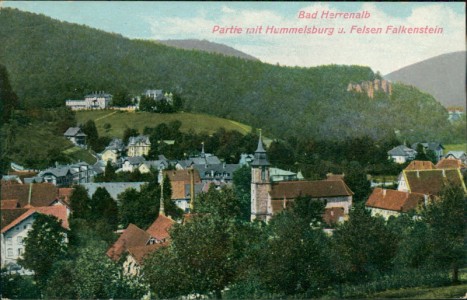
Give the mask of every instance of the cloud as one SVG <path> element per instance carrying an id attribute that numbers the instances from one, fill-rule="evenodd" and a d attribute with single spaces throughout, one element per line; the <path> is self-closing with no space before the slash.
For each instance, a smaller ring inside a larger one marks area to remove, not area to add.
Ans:
<path id="1" fill-rule="evenodd" d="M 271 9 L 245 9 L 231 8 L 235 4 L 224 5 L 221 9 L 202 16 L 196 15 L 186 18 L 177 17 L 154 19 L 148 19 L 153 37 L 157 39 L 176 39 L 191 38 L 204 39 L 229 45 L 269 63 L 294 66 L 313 66 L 325 64 L 346 64 L 367 65 L 385 74 L 410 64 L 441 54 L 454 51 L 465 50 L 465 15 L 457 14 L 446 4 L 430 3 L 413 8 L 411 14 L 405 18 L 388 15 L 375 3 L 356 4 L 356 9 L 350 12 L 357 12 L 363 10 L 370 12 L 371 17 L 367 19 L 301 19 L 297 17 L 300 10 L 310 12 L 321 11 L 344 12 L 327 3 L 314 3 L 298 9 L 294 15 Z M 412 27 L 437 26 L 443 28 L 443 34 L 438 35 L 368 34 L 336 34 L 336 29 L 332 35 L 282 34 L 212 34 L 212 28 L 217 25 L 226 27 L 237 26 L 246 29 L 261 26 L 264 32 L 269 25 L 278 28 L 302 28 L 306 26 L 322 28 L 343 28 L 348 32 L 352 25 L 381 28 L 385 31 L 387 25 Z"/>

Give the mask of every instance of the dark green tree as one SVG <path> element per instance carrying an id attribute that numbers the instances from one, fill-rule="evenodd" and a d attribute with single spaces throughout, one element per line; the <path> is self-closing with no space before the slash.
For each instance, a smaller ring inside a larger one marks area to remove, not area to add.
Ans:
<path id="1" fill-rule="evenodd" d="M 139 110 L 148 112 L 152 112 L 155 110 L 155 106 L 156 106 L 155 102 L 152 98 L 145 96 L 141 96 L 141 98 L 139 102 Z"/>
<path id="2" fill-rule="evenodd" d="M 108 225 L 110 230 L 116 230 L 118 225 L 118 208 L 116 202 L 112 198 L 108 192 L 104 187 L 98 187 L 93 195 L 90 203 L 91 209 L 91 216 L 93 222 L 101 221 Z"/>
<path id="3" fill-rule="evenodd" d="M 19 264 L 28 269 L 34 271 L 34 277 L 42 291 L 45 287 L 54 263 L 65 258 L 67 249 L 66 240 L 66 234 L 65 230 L 61 225 L 61 220 L 58 220 L 56 217 L 42 214 L 37 214 L 31 230 L 28 232 L 28 236 L 24 238 L 25 250 L 23 257 L 18 260 Z"/>
<path id="4" fill-rule="evenodd" d="M 351 161 L 349 165 L 345 167 L 344 172 L 345 176 L 344 177 L 344 181 L 354 193 L 353 198 L 356 203 L 363 202 L 367 199 L 371 192 L 371 184 L 367 177 L 365 170 L 365 168 L 355 161 Z"/>
<path id="5" fill-rule="evenodd" d="M 128 189 L 119 195 L 120 209 L 120 222 L 125 229 L 129 223 L 132 223 L 139 227 L 144 229 L 150 226 L 158 216 L 160 195 L 160 189 L 157 185 L 153 187 L 146 185 L 142 187 L 140 193 L 134 189 Z"/>
<path id="6" fill-rule="evenodd" d="M 233 173 L 233 190 L 236 198 L 238 202 L 240 208 L 240 212 L 239 217 L 243 220 L 247 221 L 250 220 L 251 212 L 251 169 L 248 165 L 244 165 Z"/>
<path id="7" fill-rule="evenodd" d="M 112 105 L 115 106 L 120 107 L 124 107 L 128 106 L 132 104 L 131 98 L 127 90 L 123 89 L 121 89 L 114 94 L 112 98 Z"/>
<path id="8" fill-rule="evenodd" d="M 19 101 L 17 96 L 11 87 L 9 79 L 7 70 L 5 66 L 0 64 L 0 113 L 3 124 L 9 121 L 11 117 L 14 110 L 19 108 Z"/>
<path id="9" fill-rule="evenodd" d="M 465 234 L 465 225 L 466 197 L 463 188 L 459 186 L 447 185 L 440 194 L 440 201 L 436 201 L 427 207 L 422 216 L 423 221 L 427 223 L 430 229 L 430 241 L 432 252 L 431 261 L 435 263 L 438 267 L 452 270 L 452 278 L 454 282 L 458 282 L 459 278 L 459 267 L 463 264 L 465 257 L 465 246 L 464 242 Z"/>
<path id="10" fill-rule="evenodd" d="M 99 137 L 98 133 L 97 128 L 94 121 L 92 120 L 88 120 L 87 122 L 82 125 L 81 126 L 82 131 L 87 135 L 86 137 L 86 141 L 88 145 L 93 148 L 94 150 L 97 145 Z"/>
<path id="11" fill-rule="evenodd" d="M 87 192 L 86 188 L 80 185 L 75 185 L 73 192 L 70 198 L 70 206 L 72 213 L 70 218 L 78 219 L 78 218 L 86 220 L 91 220 L 91 200 Z"/>
<path id="12" fill-rule="evenodd" d="M 128 144 L 129 138 L 133 136 L 138 136 L 139 134 L 138 130 L 133 128 L 127 128 L 124 130 L 123 137 L 123 142 L 124 144 Z"/>
<path id="13" fill-rule="evenodd" d="M 386 227 L 384 219 L 370 216 L 372 214 L 362 206 L 356 206 L 350 213 L 349 220 L 335 230 L 333 234 L 332 240 L 335 262 L 334 271 L 343 279 L 354 281 L 367 279 L 370 274 L 389 271 L 392 267 L 392 261 L 396 254 L 397 244 L 397 236 Z"/>

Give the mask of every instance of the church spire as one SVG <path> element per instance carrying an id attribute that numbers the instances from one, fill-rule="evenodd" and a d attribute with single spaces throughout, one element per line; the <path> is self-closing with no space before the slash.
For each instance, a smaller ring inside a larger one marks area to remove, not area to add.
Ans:
<path id="1" fill-rule="evenodd" d="M 159 171 L 159 175 L 158 177 L 161 189 L 160 204 L 159 216 L 160 215 L 165 215 L 164 203 L 163 190 L 163 180 L 164 182 L 163 172 L 161 168 Z"/>
<path id="2" fill-rule="evenodd" d="M 262 136 L 261 129 L 260 130 L 260 134 L 258 142 L 258 146 L 256 150 L 254 155 L 254 159 L 252 163 L 252 166 L 269 166 L 269 163 L 267 157 L 266 151 L 264 148 L 262 140 Z"/>

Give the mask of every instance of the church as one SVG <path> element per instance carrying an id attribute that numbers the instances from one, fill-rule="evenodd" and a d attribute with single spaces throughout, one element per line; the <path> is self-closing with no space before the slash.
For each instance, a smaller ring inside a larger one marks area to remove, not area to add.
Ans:
<path id="1" fill-rule="evenodd" d="M 268 221 L 276 214 L 283 210 L 298 197 L 303 196 L 309 196 L 313 200 L 317 200 L 326 201 L 324 219 L 331 219 L 331 223 L 342 222 L 347 217 L 352 204 L 352 198 L 354 194 L 342 179 L 330 178 L 326 180 L 312 181 L 300 181 L 302 180 L 273 182 L 270 179 L 270 164 L 260 136 L 257 148 L 254 155 L 254 159 L 251 165 L 252 178 L 251 185 L 251 220 L 257 220 Z"/>

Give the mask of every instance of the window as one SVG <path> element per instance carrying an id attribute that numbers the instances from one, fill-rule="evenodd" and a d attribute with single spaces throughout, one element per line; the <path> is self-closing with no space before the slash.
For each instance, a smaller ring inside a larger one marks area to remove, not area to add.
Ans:
<path id="1" fill-rule="evenodd" d="M 17 237 L 17 242 L 18 244 L 22 244 L 23 242 L 23 238 L 20 236 Z"/>
<path id="2" fill-rule="evenodd" d="M 23 251 L 23 249 L 22 248 L 18 248 L 18 256 L 21 256 Z"/>
<path id="3" fill-rule="evenodd" d="M 11 245 L 12 243 L 12 237 L 8 237 L 7 240 L 7 244 Z"/>
<path id="4" fill-rule="evenodd" d="M 23 229 L 27 229 L 27 225 L 25 225 L 24 224 Z"/>
<path id="5" fill-rule="evenodd" d="M 7 252 L 7 256 L 10 257 L 14 256 L 13 255 L 13 249 L 12 248 L 8 248 Z"/>

